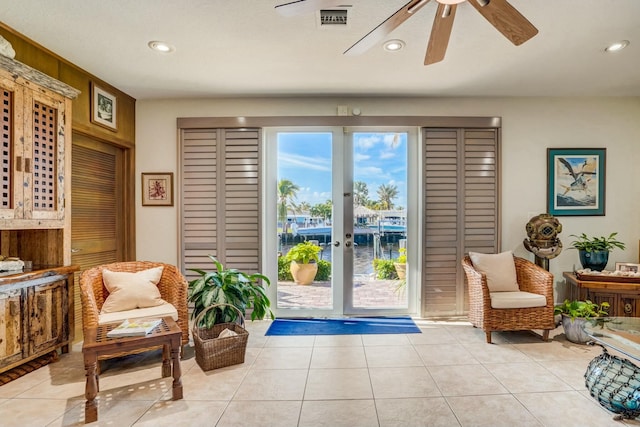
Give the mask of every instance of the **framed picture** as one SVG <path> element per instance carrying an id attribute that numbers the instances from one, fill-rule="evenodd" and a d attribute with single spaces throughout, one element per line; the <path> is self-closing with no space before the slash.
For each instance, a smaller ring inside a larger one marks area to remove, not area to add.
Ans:
<path id="1" fill-rule="evenodd" d="M 93 81 L 91 84 L 91 122 L 113 131 L 117 131 L 117 97 L 96 85 Z"/>
<path id="2" fill-rule="evenodd" d="M 640 272 L 640 264 L 632 263 L 615 262 L 615 270 L 618 271 L 637 273 Z"/>
<path id="3" fill-rule="evenodd" d="M 547 155 L 547 208 L 549 213 L 555 216 L 590 216 L 605 215 L 605 188 L 606 148 L 588 149 L 563 149 L 549 148 Z"/>
<path id="4" fill-rule="evenodd" d="M 142 206 L 173 206 L 173 173 L 142 173 Z"/>

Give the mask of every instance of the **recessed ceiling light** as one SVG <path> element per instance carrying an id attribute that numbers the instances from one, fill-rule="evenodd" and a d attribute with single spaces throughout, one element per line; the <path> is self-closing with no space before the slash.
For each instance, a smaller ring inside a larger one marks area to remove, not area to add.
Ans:
<path id="1" fill-rule="evenodd" d="M 621 40 L 623 41 L 616 42 L 612 44 L 605 48 L 606 53 L 607 52 L 614 52 L 619 51 L 623 49 L 629 45 L 631 43 L 627 40 Z"/>
<path id="2" fill-rule="evenodd" d="M 171 53 L 175 51 L 175 47 L 165 42 L 159 41 L 151 41 L 147 44 L 152 50 L 163 53 Z"/>
<path id="3" fill-rule="evenodd" d="M 385 42 L 383 46 L 385 50 L 392 52 L 398 51 L 402 49 L 405 45 L 405 43 L 401 40 L 397 39 L 393 39 L 386 42 Z"/>

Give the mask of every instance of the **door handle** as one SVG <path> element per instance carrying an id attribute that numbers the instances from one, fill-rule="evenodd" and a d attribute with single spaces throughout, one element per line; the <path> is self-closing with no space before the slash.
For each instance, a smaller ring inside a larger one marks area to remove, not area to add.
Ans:
<path id="1" fill-rule="evenodd" d="M 345 247 L 351 247 L 352 244 L 351 241 L 346 241 L 345 243 Z"/>
<path id="2" fill-rule="evenodd" d="M 334 243 L 333 241 L 333 245 L 336 247 L 339 247 L 340 246 L 340 242 L 339 241 L 335 241 Z"/>

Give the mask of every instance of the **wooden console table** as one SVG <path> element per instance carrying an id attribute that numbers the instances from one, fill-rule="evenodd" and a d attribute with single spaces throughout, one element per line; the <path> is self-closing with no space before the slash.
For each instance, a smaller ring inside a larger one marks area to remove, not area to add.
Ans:
<path id="1" fill-rule="evenodd" d="M 599 304 L 606 301 L 610 304 L 609 315 L 621 317 L 640 317 L 640 283 L 634 283 L 610 281 L 603 281 L 581 280 L 576 277 L 575 273 L 569 272 L 564 272 L 563 276 L 570 287 L 570 299 L 586 300 L 587 299 Z"/>

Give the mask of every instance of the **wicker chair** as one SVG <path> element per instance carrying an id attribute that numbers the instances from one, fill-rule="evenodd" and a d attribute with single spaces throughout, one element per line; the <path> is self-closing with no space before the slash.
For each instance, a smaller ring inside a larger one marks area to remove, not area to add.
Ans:
<path id="1" fill-rule="evenodd" d="M 100 311 L 109 293 L 104 285 L 102 274 L 103 269 L 119 272 L 129 272 L 134 273 L 156 267 L 163 266 L 163 272 L 158 286 L 162 299 L 174 306 L 179 314 L 176 322 L 182 331 L 182 348 L 189 342 L 187 295 L 188 285 L 186 279 L 175 266 L 157 262 L 137 261 L 120 262 L 102 265 L 85 270 L 81 275 L 79 281 L 81 293 L 83 333 L 89 328 L 98 326 Z M 121 356 L 125 354 L 118 354 L 109 357 Z M 143 349 L 137 352 L 150 350 Z"/>
<path id="2" fill-rule="evenodd" d="M 487 343 L 491 343 L 491 331 L 510 331 L 539 329 L 543 330 L 543 340 L 548 341 L 549 331 L 555 328 L 554 315 L 553 275 L 535 264 L 523 258 L 514 257 L 518 285 L 521 291 L 544 295 L 546 299 L 546 305 L 541 307 L 501 309 L 492 309 L 491 300 L 486 275 L 475 269 L 469 256 L 466 256 L 461 262 L 467 278 L 469 289 L 469 319 L 473 326 L 484 329 Z"/>

